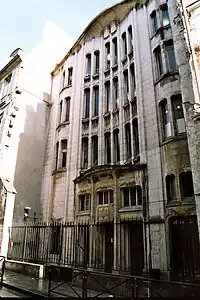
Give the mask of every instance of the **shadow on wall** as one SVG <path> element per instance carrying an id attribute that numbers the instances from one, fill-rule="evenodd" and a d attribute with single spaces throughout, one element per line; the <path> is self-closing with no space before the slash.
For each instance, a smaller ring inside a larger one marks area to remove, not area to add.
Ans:
<path id="1" fill-rule="evenodd" d="M 35 211 L 36 217 L 40 217 L 40 203 L 41 187 L 44 162 L 46 134 L 46 124 L 48 111 L 48 107 L 46 103 L 42 102 L 37 104 L 37 108 L 35 112 L 33 107 L 29 105 L 25 105 L 26 116 L 24 130 L 19 136 L 19 144 L 16 164 L 14 180 L 14 185 L 16 188 L 17 192 L 15 200 L 15 204 L 13 218 L 14 223 L 22 222 L 24 215 L 24 207 L 29 206 L 31 209 L 29 216 L 33 217 Z"/>

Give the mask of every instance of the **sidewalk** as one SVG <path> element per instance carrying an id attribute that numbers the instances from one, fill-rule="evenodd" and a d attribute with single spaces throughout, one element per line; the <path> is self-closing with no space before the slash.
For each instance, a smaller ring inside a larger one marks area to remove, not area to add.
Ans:
<path id="1" fill-rule="evenodd" d="M 12 288 L 19 291 L 26 293 L 30 295 L 35 296 L 42 298 L 47 298 L 48 290 L 48 281 L 47 279 L 43 279 L 33 278 L 27 275 L 10 271 L 5 269 L 3 284 L 5 287 Z M 66 284 L 63 284 L 62 286 L 56 289 L 56 292 L 65 294 L 62 296 L 54 293 L 51 293 L 51 298 L 54 297 L 56 298 L 61 297 L 66 297 L 64 296 L 65 295 L 69 297 L 77 297 L 78 299 L 78 295 Z M 87 296 L 89 297 L 93 297 L 98 296 L 99 292 L 88 290 L 87 292 Z M 74 288 L 81 297 L 82 293 L 82 289 L 79 287 L 74 287 Z M 102 298 L 108 297 L 108 293 L 105 293 L 98 297 L 104 297 Z M 52 288 L 57 284 L 53 282 L 52 284 Z"/>

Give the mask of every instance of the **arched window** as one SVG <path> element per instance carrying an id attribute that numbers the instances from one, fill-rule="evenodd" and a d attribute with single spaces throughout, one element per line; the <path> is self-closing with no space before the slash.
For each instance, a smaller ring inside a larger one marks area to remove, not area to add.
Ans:
<path id="1" fill-rule="evenodd" d="M 166 188 L 167 196 L 167 200 L 170 201 L 174 199 L 176 199 L 176 190 L 175 175 L 173 174 L 169 174 L 171 175 L 167 175 L 166 178 Z"/>
<path id="2" fill-rule="evenodd" d="M 194 196 L 193 181 L 192 176 L 192 172 L 190 171 L 186 171 L 188 172 L 184 172 L 180 173 L 179 178 L 181 194 L 182 199 L 185 198 L 189 197 L 193 197 Z"/>

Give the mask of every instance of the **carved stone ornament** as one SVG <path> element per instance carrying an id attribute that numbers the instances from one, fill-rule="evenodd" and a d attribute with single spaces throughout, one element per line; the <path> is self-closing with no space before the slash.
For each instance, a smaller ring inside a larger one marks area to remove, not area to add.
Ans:
<path id="1" fill-rule="evenodd" d="M 98 221 L 101 222 L 108 222 L 109 220 L 109 207 L 99 207 L 98 210 Z"/>

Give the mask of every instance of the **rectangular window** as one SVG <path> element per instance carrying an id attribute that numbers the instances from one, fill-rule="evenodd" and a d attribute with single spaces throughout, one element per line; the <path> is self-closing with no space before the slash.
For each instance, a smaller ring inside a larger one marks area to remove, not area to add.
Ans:
<path id="1" fill-rule="evenodd" d="M 126 148 L 126 157 L 127 159 L 131 158 L 132 155 L 131 151 L 132 153 L 131 148 L 131 132 L 130 125 L 129 123 L 125 125 L 125 132 Z"/>
<path id="2" fill-rule="evenodd" d="M 58 167 L 58 161 L 59 147 L 59 142 L 57 142 L 56 145 L 56 153 L 55 164 L 55 168 L 57 171 Z"/>
<path id="3" fill-rule="evenodd" d="M 90 194 L 86 194 L 84 195 L 80 195 L 79 197 L 79 201 L 80 209 L 78 210 L 82 211 L 86 211 L 90 210 L 90 202 L 91 196 Z"/>
<path id="4" fill-rule="evenodd" d="M 176 62 L 174 48 L 173 41 L 171 40 L 165 43 L 167 44 L 165 46 L 167 55 L 168 63 L 168 67 L 170 71 L 172 71 L 176 70 L 177 66 L 176 68 Z"/>
<path id="5" fill-rule="evenodd" d="M 116 163 L 120 161 L 120 153 L 119 138 L 119 130 L 117 129 L 113 131 L 114 137 L 114 162 Z"/>
<path id="6" fill-rule="evenodd" d="M 66 87 L 65 86 L 65 79 L 66 81 L 65 75 L 65 71 L 63 71 L 62 76 L 62 88 Z"/>
<path id="7" fill-rule="evenodd" d="M 122 35 L 122 44 L 123 56 L 124 58 L 127 54 L 127 44 L 126 33 L 125 31 Z"/>
<path id="8" fill-rule="evenodd" d="M 110 204 L 113 203 L 113 190 L 105 190 L 107 191 L 103 191 L 97 192 L 97 201 L 98 205 Z"/>
<path id="9" fill-rule="evenodd" d="M 116 76 L 113 80 L 113 109 L 116 110 L 114 109 L 118 108 L 118 79 Z"/>
<path id="10" fill-rule="evenodd" d="M 135 158 L 138 154 L 139 156 L 139 140 L 138 125 L 138 119 L 134 119 L 132 123 L 133 129 L 133 144 L 134 156 Z"/>
<path id="11" fill-rule="evenodd" d="M 105 112 L 109 112 L 110 110 L 110 83 L 109 81 L 105 83 Z"/>
<path id="12" fill-rule="evenodd" d="M 86 137 L 82 139 L 82 155 L 81 162 L 81 166 L 83 169 L 87 169 L 88 167 L 88 138 Z"/>
<path id="13" fill-rule="evenodd" d="M 106 133 L 105 136 L 105 142 L 106 158 L 106 164 L 110 164 L 111 162 L 111 137 L 110 133 Z"/>
<path id="14" fill-rule="evenodd" d="M 65 122 L 68 122 L 69 121 L 70 113 L 70 97 L 67 97 L 65 100 Z"/>
<path id="15" fill-rule="evenodd" d="M 132 52 L 133 50 L 133 37 L 132 26 L 129 26 L 128 30 L 128 34 L 129 48 L 129 52 Z"/>
<path id="16" fill-rule="evenodd" d="M 127 103 L 129 99 L 128 100 L 129 90 L 129 83 L 128 74 L 128 70 L 126 70 L 123 72 L 124 82 L 124 87 L 123 85 L 124 91 L 124 103 Z"/>
<path id="17" fill-rule="evenodd" d="M 185 133 L 186 129 L 185 124 L 184 115 L 182 103 L 182 99 L 181 95 L 175 95 L 171 97 L 172 104 L 173 110 L 174 123 L 175 127 L 175 132 L 176 134 Z"/>
<path id="18" fill-rule="evenodd" d="M 158 26 L 157 20 L 156 11 L 153 11 L 151 15 L 152 27 L 152 33 L 155 34 L 157 32 Z"/>
<path id="19" fill-rule="evenodd" d="M 98 116 L 99 112 L 99 88 L 97 85 L 95 88 L 94 86 L 93 95 L 94 93 L 93 100 L 93 116 Z"/>
<path id="20" fill-rule="evenodd" d="M 100 52 L 99 51 L 95 51 L 94 53 L 95 61 L 95 65 L 94 74 L 99 74 L 99 70 L 100 60 Z"/>
<path id="21" fill-rule="evenodd" d="M 84 103 L 85 101 L 84 106 L 84 118 L 89 118 L 90 112 L 90 90 L 88 89 L 84 91 Z"/>
<path id="22" fill-rule="evenodd" d="M 71 86 L 72 84 L 72 78 L 73 72 L 73 68 L 72 67 L 68 69 L 68 86 Z"/>
<path id="23" fill-rule="evenodd" d="M 122 198 L 122 206 L 126 207 L 129 206 L 133 206 L 142 205 L 142 191 L 141 186 L 137 185 L 135 186 L 122 188 L 121 190 Z"/>
<path id="24" fill-rule="evenodd" d="M 113 65 L 116 65 L 118 62 L 118 51 L 117 38 L 114 38 L 113 41 Z"/>
<path id="25" fill-rule="evenodd" d="M 160 102 L 160 106 L 162 121 L 163 133 L 163 137 L 164 139 L 171 136 L 172 134 L 171 129 L 171 125 L 169 111 L 167 101 L 166 99 L 165 99 Z"/>
<path id="26" fill-rule="evenodd" d="M 98 136 L 93 136 L 92 139 L 92 164 L 93 166 L 98 165 Z"/>
<path id="27" fill-rule="evenodd" d="M 63 101 L 61 100 L 59 107 L 59 124 L 62 123 L 62 111 L 63 105 Z"/>
<path id="28" fill-rule="evenodd" d="M 162 10 L 162 18 L 163 26 L 166 26 L 170 24 L 169 19 L 168 8 L 166 4 L 161 10 Z"/>
<path id="29" fill-rule="evenodd" d="M 109 42 L 105 44 L 105 48 L 106 58 L 106 70 L 109 69 L 110 69 L 110 43 Z"/>
<path id="30" fill-rule="evenodd" d="M 65 168 L 66 167 L 67 159 L 67 140 L 62 140 L 61 143 L 61 164 L 62 168 Z"/>
<path id="31" fill-rule="evenodd" d="M 86 76 L 90 76 L 91 74 L 91 54 L 90 53 L 86 55 Z"/>
<path id="32" fill-rule="evenodd" d="M 164 72 L 163 70 L 163 63 L 162 59 L 161 48 L 159 47 L 157 47 L 154 52 L 155 54 L 156 61 L 158 74 L 159 78 L 163 73 Z"/>

